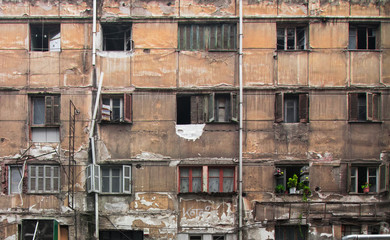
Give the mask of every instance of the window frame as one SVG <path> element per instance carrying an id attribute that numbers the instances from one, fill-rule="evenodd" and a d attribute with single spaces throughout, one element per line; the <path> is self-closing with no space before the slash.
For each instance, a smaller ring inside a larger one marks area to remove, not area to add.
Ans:
<path id="1" fill-rule="evenodd" d="M 236 182 L 236 172 L 234 167 L 226 166 L 210 166 L 208 167 L 207 176 L 207 190 L 209 193 L 232 193 L 236 191 L 235 180 Z M 212 192 L 210 189 L 210 182 L 211 184 L 210 178 L 218 178 L 219 184 L 218 191 L 214 191 Z M 232 179 L 232 191 L 224 191 L 224 182 L 225 178 Z M 212 170 L 213 169 L 217 169 L 219 170 L 219 174 L 218 177 L 216 177 L 210 176 L 210 170 Z M 224 170 L 226 169 L 230 169 L 233 171 L 233 175 L 232 177 L 228 176 L 225 177 L 224 174 Z"/>
<path id="2" fill-rule="evenodd" d="M 128 52 L 133 51 L 134 46 L 132 35 L 132 23 L 101 23 L 102 39 L 102 51 L 105 51 L 110 52 L 108 51 L 119 52 Z M 124 33 L 123 37 L 120 38 L 122 40 L 116 40 L 115 44 L 120 43 L 118 42 L 123 42 L 123 49 L 115 49 L 119 47 L 111 47 L 107 50 L 107 40 L 108 34 L 118 34 L 117 38 L 119 39 L 119 34 L 121 32 L 116 32 L 112 33 L 112 32 L 107 33 L 107 30 L 112 31 L 113 28 Z"/>
<path id="3" fill-rule="evenodd" d="M 275 122 L 278 123 L 308 123 L 309 121 L 309 93 L 289 93 L 277 92 L 275 95 Z M 294 113 L 298 116 L 298 120 L 293 122 L 285 121 L 289 118 L 286 115 L 286 98 L 297 98 L 298 100 L 296 108 L 294 108 Z"/>
<path id="4" fill-rule="evenodd" d="M 99 166 L 100 180 L 99 178 L 100 193 L 103 194 L 109 195 L 122 194 L 131 194 L 132 190 L 132 166 L 130 165 L 96 165 L 94 166 Z M 112 169 L 119 169 L 119 181 L 120 185 L 119 188 L 120 192 L 113 192 L 112 189 Z M 109 180 L 109 192 L 103 191 L 104 182 L 103 177 L 104 179 L 103 172 L 101 172 L 105 169 L 109 169 L 110 173 Z M 126 176 L 126 171 L 130 174 Z M 125 182 L 127 181 L 128 183 Z"/>
<path id="5" fill-rule="evenodd" d="M 281 165 L 277 164 L 279 165 L 275 165 L 275 170 L 279 168 L 280 172 L 275 171 L 274 175 L 275 177 L 275 187 L 279 185 L 280 184 L 284 186 L 286 192 L 287 191 L 288 191 L 287 183 L 289 178 L 293 176 L 295 173 L 298 177 L 298 183 L 300 182 L 304 182 L 309 183 L 309 182 L 306 178 L 306 177 L 310 177 L 310 169 L 309 164 L 305 164 L 287 165 Z"/>
<path id="6" fill-rule="evenodd" d="M 181 166 L 183 167 L 179 167 L 179 192 L 182 193 L 198 193 L 203 192 L 203 170 L 202 166 Z M 200 178 L 200 190 L 198 191 L 194 191 L 193 188 L 193 182 L 194 178 Z M 188 179 L 188 191 L 186 192 L 182 191 L 182 179 L 184 179 L 184 178 Z M 200 170 L 200 176 L 198 177 L 193 177 L 193 170 L 196 169 Z M 187 169 L 189 170 L 188 177 L 183 177 L 182 174 L 182 170 L 185 170 L 183 169 Z"/>
<path id="7" fill-rule="evenodd" d="M 58 165 L 44 164 L 46 165 L 40 164 L 30 164 L 32 165 L 28 165 L 28 193 L 34 194 L 38 194 L 42 193 L 47 194 L 56 194 L 60 193 L 61 189 L 61 175 L 60 166 Z M 39 167 L 43 167 L 43 175 L 39 177 Z M 47 185 L 47 182 L 48 176 L 50 180 L 50 189 L 46 189 Z M 51 175 L 47 176 L 46 173 L 46 169 L 50 168 Z M 54 172 L 56 168 L 57 169 L 58 177 L 54 176 Z M 35 182 L 34 184 L 35 188 L 33 190 L 32 187 L 32 180 L 33 178 Z M 42 183 L 42 190 L 39 189 L 40 181 L 41 179 Z M 35 169 L 35 174 L 33 177 L 32 175 L 34 171 L 32 170 L 33 166 Z M 57 179 L 57 185 L 55 188 L 55 184 L 54 179 Z"/>
<path id="8" fill-rule="evenodd" d="M 9 165 L 7 166 L 8 170 L 8 195 L 19 194 L 21 194 L 23 191 L 23 177 L 24 179 L 23 172 L 23 165 Z M 18 190 L 17 192 L 13 191 L 13 171 L 11 170 L 15 169 L 16 167 L 17 169 L 20 174 L 20 179 L 16 187 L 18 188 L 20 183 L 22 184 L 22 188 L 20 189 L 16 189 Z"/>
<path id="9" fill-rule="evenodd" d="M 364 122 L 381 122 L 382 107 L 381 98 L 381 94 L 377 92 L 349 92 L 348 95 L 348 120 L 350 123 L 357 122 L 361 123 Z M 365 106 L 361 105 L 360 101 L 361 103 L 363 96 L 365 99 Z M 362 114 L 366 115 L 364 119 L 360 117 Z M 364 107 L 364 111 L 362 110 L 362 106 Z"/>
<path id="10" fill-rule="evenodd" d="M 132 123 L 132 117 L 133 113 L 132 112 L 133 108 L 132 101 L 132 94 L 126 93 L 122 94 L 102 94 L 101 100 L 100 103 L 100 123 Z M 113 110 L 111 109 L 118 108 L 114 106 L 114 99 L 119 99 L 119 120 L 115 119 L 113 119 Z M 105 104 L 103 103 L 107 100 L 107 98 L 110 103 L 110 105 Z"/>
<path id="11" fill-rule="evenodd" d="M 195 124 L 205 124 L 208 120 L 208 94 L 179 94 L 179 92 L 176 96 L 176 122 L 178 125 Z M 189 113 L 189 116 L 183 117 L 178 115 Z M 187 100 L 181 101 L 178 99 L 187 99 Z M 186 101 L 187 105 L 183 102 Z"/>
<path id="12" fill-rule="evenodd" d="M 307 24 L 288 24 L 290 25 L 282 24 L 277 24 L 276 33 L 276 50 L 279 51 L 306 51 L 308 48 L 309 36 L 308 31 L 309 25 Z M 294 44 L 293 48 L 289 48 L 289 43 L 288 45 L 289 40 L 288 31 L 291 29 L 295 30 L 294 31 Z M 298 34 L 298 30 L 300 30 L 301 28 L 304 32 L 303 33 L 303 45 L 302 43 L 303 48 L 300 48 L 301 44 L 299 44 Z M 283 30 L 283 48 L 279 43 L 281 38 L 280 31 Z"/>
<path id="13" fill-rule="evenodd" d="M 211 52 L 215 51 L 220 52 L 230 52 L 237 51 L 237 23 L 227 22 L 222 23 L 179 23 L 178 28 L 178 45 L 177 49 L 185 51 L 207 51 Z M 220 32 L 222 36 L 220 42 L 216 32 Z M 228 37 L 224 39 L 225 35 L 225 29 L 226 29 Z M 196 39 L 195 44 L 194 41 L 195 37 Z"/>
<path id="14" fill-rule="evenodd" d="M 348 41 L 348 50 L 353 51 L 372 51 L 379 50 L 380 27 L 379 23 L 375 24 L 353 23 L 349 23 L 349 27 L 348 32 L 349 30 Z M 371 31 L 373 36 L 370 38 L 374 37 L 374 41 L 375 47 L 371 47 L 370 40 L 369 31 Z M 364 39 L 365 43 L 364 42 L 365 47 L 361 47 L 361 44 L 359 47 L 359 39 Z M 362 33 L 358 33 L 361 32 L 364 30 L 365 34 L 364 33 L 365 37 L 363 37 L 359 38 L 359 37 Z"/>
<path id="15" fill-rule="evenodd" d="M 275 228 L 275 239 L 284 240 L 296 240 L 300 239 L 307 240 L 308 238 L 308 226 L 306 225 L 276 225 Z M 284 237 L 286 231 L 289 230 L 291 231 L 291 229 L 295 231 L 293 231 L 294 235 L 294 239 L 290 239 L 287 237 L 291 235 L 286 235 L 288 236 Z M 305 232 L 303 238 L 298 236 L 299 233 L 300 235 L 303 231 L 303 227 Z M 283 231 L 283 235 L 281 237 L 280 235 L 280 231 Z"/>
<path id="16" fill-rule="evenodd" d="M 29 25 L 30 35 L 30 51 L 33 52 L 61 52 L 61 24 L 59 23 L 46 23 L 40 22 L 42 23 L 30 23 Z M 40 45 L 36 47 L 34 46 L 36 41 L 33 41 L 33 35 L 34 33 L 37 37 L 39 33 L 42 37 L 48 36 L 46 41 L 40 40 L 41 44 Z M 52 42 L 55 41 L 59 44 L 58 48 L 51 47 Z"/>
<path id="17" fill-rule="evenodd" d="M 234 92 L 226 93 L 214 93 L 214 92 L 209 95 L 208 100 L 208 105 L 207 103 L 208 109 L 208 123 L 237 123 L 239 118 L 238 116 L 239 112 L 239 101 L 238 96 L 239 95 Z M 225 100 L 225 117 L 223 121 L 220 120 L 218 114 L 217 116 L 218 110 L 218 104 L 220 100 L 221 99 Z"/>
<path id="18" fill-rule="evenodd" d="M 370 189 L 369 194 L 377 194 L 389 191 L 389 163 L 385 163 L 374 165 L 376 164 L 353 164 L 349 163 L 347 167 L 347 192 L 350 194 L 363 194 L 363 191 L 361 189 L 361 185 L 367 182 L 371 184 L 370 178 L 375 177 L 375 190 Z M 359 173 L 358 168 L 366 168 L 365 173 L 366 171 L 365 181 L 359 183 Z M 376 176 L 370 175 L 369 170 L 375 168 Z M 355 189 L 353 189 L 353 185 L 355 185 Z"/>

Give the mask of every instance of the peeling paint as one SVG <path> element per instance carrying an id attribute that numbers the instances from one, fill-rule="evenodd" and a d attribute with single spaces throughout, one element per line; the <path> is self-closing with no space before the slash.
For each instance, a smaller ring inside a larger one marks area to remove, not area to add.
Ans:
<path id="1" fill-rule="evenodd" d="M 182 138 L 194 141 L 198 139 L 202 136 L 205 125 L 206 124 L 191 124 L 189 125 L 176 125 L 176 134 Z"/>

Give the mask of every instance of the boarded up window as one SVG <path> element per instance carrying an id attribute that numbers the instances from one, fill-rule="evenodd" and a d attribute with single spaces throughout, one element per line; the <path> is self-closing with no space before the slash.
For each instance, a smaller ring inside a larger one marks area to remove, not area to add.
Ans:
<path id="1" fill-rule="evenodd" d="M 178 45 L 179 50 L 214 50 L 218 51 L 225 50 L 230 50 L 228 51 L 236 50 L 237 42 L 236 24 L 179 24 Z"/>

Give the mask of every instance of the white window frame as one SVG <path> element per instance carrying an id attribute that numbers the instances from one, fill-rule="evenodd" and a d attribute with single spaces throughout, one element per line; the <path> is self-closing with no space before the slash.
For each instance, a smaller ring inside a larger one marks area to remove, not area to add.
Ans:
<path id="1" fill-rule="evenodd" d="M 59 193 L 60 191 L 60 167 L 57 165 L 29 165 L 28 168 L 28 189 L 29 193 Z M 43 168 L 43 175 L 39 177 L 39 168 Z M 46 185 L 48 178 L 50 182 L 50 189 L 46 188 L 47 183 Z M 34 182 L 35 188 L 36 189 L 32 189 L 32 178 L 33 178 L 34 178 L 35 184 Z M 39 190 L 39 184 L 41 180 L 43 185 L 41 190 Z M 35 168 L 35 175 L 36 176 L 32 177 L 33 167 Z M 59 175 L 55 176 L 54 177 L 54 173 L 55 169 Z M 55 179 L 57 179 L 57 186 L 55 186 Z M 50 172 L 50 176 L 46 175 Z"/>
<path id="2" fill-rule="evenodd" d="M 9 165 L 8 168 L 8 194 L 10 195 L 14 194 L 18 194 L 22 193 L 22 188 L 21 182 L 23 179 L 23 165 Z M 16 186 L 17 186 L 17 191 L 13 191 L 13 183 L 12 185 L 13 179 L 13 169 L 19 170 L 20 174 L 20 179 Z M 21 187 L 21 188 L 19 188 L 19 184 Z"/>
<path id="3" fill-rule="evenodd" d="M 86 171 L 86 176 L 87 192 L 89 193 L 94 192 L 98 193 L 101 191 L 100 188 L 100 166 L 98 165 L 91 164 L 87 166 Z"/>
<path id="4" fill-rule="evenodd" d="M 132 185 L 131 176 L 132 176 L 131 169 L 131 165 L 120 165 L 116 166 L 114 165 L 110 165 L 106 166 L 102 165 L 101 167 L 100 165 L 100 184 L 101 188 L 100 192 L 103 194 L 130 194 L 132 190 L 131 185 Z M 112 192 L 112 188 L 111 190 L 112 185 L 111 183 L 112 179 L 112 175 L 111 173 L 113 168 L 120 169 L 120 175 L 119 173 L 120 179 L 120 184 L 121 184 L 119 192 Z M 107 192 L 103 192 L 103 175 L 102 173 L 103 169 L 108 169 L 110 170 L 109 183 L 109 191 Z"/>
<path id="5" fill-rule="evenodd" d="M 359 178 L 358 173 L 358 169 L 359 167 L 363 167 L 366 168 L 366 182 L 368 182 L 368 184 L 372 184 L 373 183 L 369 181 L 370 179 L 370 177 L 375 177 L 375 190 L 372 190 L 370 186 L 370 193 L 378 193 L 379 191 L 379 183 L 380 185 L 379 178 L 379 168 L 375 166 L 351 166 L 350 169 L 350 183 L 351 185 L 349 193 L 362 193 L 358 191 L 361 187 L 361 184 L 360 186 L 358 180 Z M 376 174 L 375 176 L 369 175 L 370 171 L 370 169 L 375 169 Z M 353 184 L 355 187 L 355 189 L 352 188 Z"/>

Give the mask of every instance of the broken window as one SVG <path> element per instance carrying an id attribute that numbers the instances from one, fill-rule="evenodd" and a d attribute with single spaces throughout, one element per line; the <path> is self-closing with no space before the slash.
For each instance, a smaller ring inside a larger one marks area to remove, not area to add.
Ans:
<path id="1" fill-rule="evenodd" d="M 380 121 L 380 93 L 349 93 L 349 97 L 348 101 L 349 105 L 349 121 Z"/>
<path id="2" fill-rule="evenodd" d="M 22 191 L 22 177 L 23 171 L 22 166 L 8 166 L 8 193 L 10 194 L 14 194 L 21 193 Z"/>
<path id="3" fill-rule="evenodd" d="M 103 51 L 128 51 L 132 50 L 131 29 L 131 24 L 102 24 L 103 38 Z"/>
<path id="4" fill-rule="evenodd" d="M 226 122 L 238 122 L 238 101 L 236 93 L 213 93 L 208 95 L 177 95 L 177 124 L 201 124 L 207 122 L 217 122 L 221 123 Z"/>
<path id="5" fill-rule="evenodd" d="M 306 49 L 307 41 L 307 37 L 306 28 L 305 26 L 289 27 L 282 27 L 278 26 L 277 31 L 277 49 L 280 50 L 302 50 Z"/>
<path id="6" fill-rule="evenodd" d="M 31 134 L 31 140 L 34 142 L 59 142 L 60 140 L 59 130 L 60 120 L 60 95 L 47 95 L 45 96 L 35 96 L 31 97 Z"/>
<path id="7" fill-rule="evenodd" d="M 56 240 L 59 234 L 58 229 L 58 222 L 55 220 L 28 220 L 24 219 L 26 220 L 22 220 L 22 228 L 21 238 L 19 239 L 28 240 Z"/>
<path id="8" fill-rule="evenodd" d="M 349 31 L 349 44 L 348 48 L 351 49 L 377 49 L 378 47 L 378 42 L 377 44 L 378 39 L 377 26 L 373 26 L 359 25 L 350 24 Z"/>
<path id="9" fill-rule="evenodd" d="M 282 240 L 305 240 L 307 239 L 308 231 L 308 227 L 305 225 L 290 225 L 288 226 L 275 226 L 275 239 Z"/>
<path id="10" fill-rule="evenodd" d="M 192 167 L 194 168 L 182 167 L 184 168 L 180 168 L 180 191 L 181 193 L 192 192 L 201 192 L 202 190 L 202 168 L 200 167 Z"/>
<path id="11" fill-rule="evenodd" d="M 294 175 L 297 175 L 298 179 L 298 183 L 301 182 L 305 183 L 308 187 L 309 179 L 309 166 L 307 165 L 293 165 L 291 166 L 277 166 L 275 169 L 274 175 L 276 180 L 276 186 L 283 186 L 283 188 L 279 187 L 277 191 L 282 191 L 279 189 L 283 189 L 286 191 L 288 190 L 287 183 L 287 182 L 289 178 L 293 178 Z M 283 192 L 279 192 L 277 193 L 281 193 Z"/>
<path id="12" fill-rule="evenodd" d="M 224 167 L 218 168 L 210 167 L 208 171 L 208 191 L 211 192 L 233 192 L 234 190 L 234 179 L 235 175 L 234 172 L 234 168 L 228 168 Z"/>
<path id="13" fill-rule="evenodd" d="M 144 236 L 143 231 L 135 230 L 101 230 L 103 231 L 99 231 L 99 240 L 143 240 L 144 238 Z"/>
<path id="14" fill-rule="evenodd" d="M 30 165 L 28 168 L 28 188 L 30 193 L 58 193 L 60 189 L 60 171 L 59 166 L 53 165 Z"/>
<path id="15" fill-rule="evenodd" d="M 295 123 L 300 122 L 304 123 L 308 122 L 309 108 L 309 101 L 307 93 L 293 94 L 285 93 L 287 94 L 281 93 L 277 93 L 275 96 L 275 122 Z"/>
<path id="16" fill-rule="evenodd" d="M 60 24 L 50 24 L 40 23 L 38 24 L 30 24 L 31 42 L 31 51 L 60 51 L 61 49 L 60 26 Z"/>
<path id="17" fill-rule="evenodd" d="M 124 94 L 122 95 L 103 95 L 102 99 L 101 112 L 101 121 L 106 122 L 116 123 L 120 123 L 124 122 L 131 123 L 132 121 L 132 96 L 129 94 Z"/>
<path id="18" fill-rule="evenodd" d="M 342 227 L 342 236 L 354 235 L 358 235 L 362 233 L 361 228 L 361 226 L 359 225 L 347 225 L 343 224 Z"/>
<path id="19" fill-rule="evenodd" d="M 179 50 L 195 50 L 218 51 L 232 51 L 236 50 L 237 41 L 236 24 L 179 24 L 178 45 Z"/>
<path id="20" fill-rule="evenodd" d="M 101 180 L 101 192 L 104 193 L 131 193 L 131 166 L 127 165 L 122 165 L 124 166 L 100 166 L 100 168 L 101 174 L 100 172 Z"/>

